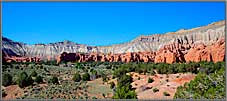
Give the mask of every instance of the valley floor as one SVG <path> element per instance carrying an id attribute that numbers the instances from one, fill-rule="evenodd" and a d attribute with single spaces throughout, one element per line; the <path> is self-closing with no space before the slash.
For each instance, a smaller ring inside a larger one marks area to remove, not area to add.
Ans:
<path id="1" fill-rule="evenodd" d="M 225 76 L 223 75 L 225 63 L 224 62 L 214 63 L 210 62 L 190 63 L 186 64 L 182 63 L 169 64 L 163 63 L 156 64 L 152 63 L 127 63 L 129 64 L 121 63 L 97 63 L 75 63 L 52 65 L 48 64 L 24 63 L 19 63 L 7 64 L 3 65 L 3 79 L 4 87 L 2 84 L 3 100 L 18 99 L 114 99 L 132 99 L 172 99 L 180 97 L 181 98 L 188 98 L 192 96 L 196 98 L 200 98 L 204 97 L 210 98 L 210 93 L 214 97 L 222 98 L 224 93 L 222 90 L 224 89 L 223 82 Z M 193 85 L 197 86 L 202 83 L 204 87 L 210 92 L 202 91 L 208 95 L 190 95 L 190 92 L 201 94 L 197 90 L 201 88 L 198 88 Z M 28 80 L 34 81 L 27 85 L 22 87 L 19 85 L 29 83 L 26 79 L 32 77 Z M 37 79 L 40 75 L 43 82 L 38 82 Z M 57 77 L 57 81 L 53 81 L 53 77 Z M 213 93 L 216 89 L 220 94 Z M 188 92 L 184 91 L 188 86 Z M 28 76 L 24 77 L 24 72 Z M 25 83 L 20 81 L 25 79 Z M 181 96 L 181 92 L 186 93 Z"/>

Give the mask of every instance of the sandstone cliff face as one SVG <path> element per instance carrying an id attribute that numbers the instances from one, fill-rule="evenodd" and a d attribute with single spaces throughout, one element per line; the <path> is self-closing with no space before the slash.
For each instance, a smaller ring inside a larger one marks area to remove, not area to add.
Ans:
<path id="1" fill-rule="evenodd" d="M 164 46 L 159 50 L 155 52 L 131 52 L 119 54 L 111 54 L 103 55 L 105 54 L 100 55 L 96 53 L 87 54 L 71 53 L 67 53 L 65 52 L 61 54 L 57 60 L 58 63 L 62 61 L 71 62 L 86 62 L 93 61 L 112 62 L 127 62 L 125 63 L 132 62 L 145 62 L 166 63 L 185 62 L 192 62 L 209 61 L 213 62 L 224 61 L 225 59 L 225 42 L 224 38 L 223 38 L 215 42 L 210 45 L 204 45 L 203 43 L 199 43 L 188 45 L 184 45 L 177 43 L 172 43 Z"/>
<path id="2" fill-rule="evenodd" d="M 172 43 L 165 45 L 156 52 L 157 56 L 156 54 L 155 61 L 153 62 L 158 63 L 163 62 L 168 63 L 181 62 L 185 62 L 184 55 L 187 51 L 189 48 L 190 50 L 190 44 L 182 44 L 178 42 L 173 42 L 175 43 Z"/>
<path id="3" fill-rule="evenodd" d="M 195 61 L 193 62 L 206 61 L 214 61 L 212 62 L 224 61 L 225 59 L 225 41 L 224 39 L 220 39 L 220 40 L 212 45 L 208 46 L 205 46 L 203 43 L 195 45 L 195 46 L 191 48 L 185 56 L 185 58 L 186 62 Z"/>
<path id="4" fill-rule="evenodd" d="M 56 58 L 56 59 L 58 63 L 61 62 L 88 62 L 93 61 L 110 62 L 153 62 L 155 57 L 155 53 L 153 52 L 142 52 L 132 53 L 116 54 L 110 54 L 104 55 L 106 54 L 89 53 L 85 54 L 77 53 L 69 53 L 63 52 L 63 53 Z"/>
<path id="5" fill-rule="evenodd" d="M 4 57 L 3 62 L 3 63 L 6 62 L 40 62 L 41 60 L 41 58 L 35 57 L 18 57 L 12 56 L 14 57 Z"/>
<path id="6" fill-rule="evenodd" d="M 225 55 L 224 42 L 217 44 L 213 44 L 219 40 L 225 37 L 225 22 L 221 21 L 210 24 L 206 26 L 195 28 L 188 30 L 180 30 L 176 32 L 171 32 L 164 34 L 155 34 L 147 36 L 141 36 L 132 41 L 127 43 L 119 44 L 108 46 L 89 46 L 81 44 L 78 44 L 68 41 L 46 44 L 28 45 L 24 43 L 15 42 L 3 37 L 3 46 L 2 50 L 5 54 L 5 56 L 12 57 L 12 56 L 21 57 L 38 57 L 42 59 L 49 59 L 47 60 L 56 59 L 59 61 L 63 60 L 70 61 L 78 61 L 82 62 L 87 61 L 103 61 L 115 62 L 119 61 L 126 62 L 138 61 L 143 62 L 157 62 L 155 63 L 163 62 L 172 63 L 177 62 L 200 61 L 204 60 L 211 61 L 217 61 L 222 60 Z M 218 50 L 210 51 L 205 51 L 214 48 Z M 84 54 L 78 54 L 82 52 Z M 202 46 L 198 44 L 204 45 Z"/>

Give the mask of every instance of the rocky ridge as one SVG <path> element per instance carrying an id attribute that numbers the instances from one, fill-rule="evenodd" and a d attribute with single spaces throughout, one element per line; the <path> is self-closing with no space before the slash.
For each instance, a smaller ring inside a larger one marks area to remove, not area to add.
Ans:
<path id="1" fill-rule="evenodd" d="M 25 57 L 38 57 L 42 59 L 49 59 L 47 60 L 56 59 L 59 61 L 66 59 L 66 57 L 77 58 L 71 60 L 76 61 L 82 61 L 80 62 L 89 61 L 107 61 L 112 62 L 116 61 L 129 62 L 135 61 L 148 62 L 164 62 L 171 63 L 175 62 L 202 61 L 202 60 L 209 61 L 218 61 L 223 60 L 222 56 L 225 56 L 225 39 L 224 41 L 225 33 L 225 21 L 220 21 L 208 25 L 200 27 L 187 30 L 180 30 L 176 32 L 171 32 L 164 34 L 155 34 L 147 36 L 140 36 L 130 42 L 108 46 L 91 46 L 80 44 L 75 43 L 68 41 L 46 44 L 42 44 L 28 45 L 24 43 L 15 42 L 9 39 L 3 37 L 3 46 L 2 50 L 6 57 L 18 56 Z M 200 47 L 198 52 L 198 47 Z"/>
<path id="2" fill-rule="evenodd" d="M 132 62 L 145 62 L 166 63 L 185 62 L 191 62 L 210 61 L 215 62 L 224 61 L 225 59 L 225 42 L 224 37 L 216 42 L 212 43 L 212 45 L 206 45 L 202 43 L 198 43 L 190 45 L 183 45 L 179 43 L 173 43 L 166 45 L 165 45 L 157 51 L 155 52 L 132 52 L 116 54 L 107 54 L 89 53 L 83 54 L 85 53 L 69 53 L 65 52 L 60 55 L 56 59 L 58 63 L 61 62 L 89 62 L 93 61 L 110 62 L 127 62 L 125 63 Z"/>

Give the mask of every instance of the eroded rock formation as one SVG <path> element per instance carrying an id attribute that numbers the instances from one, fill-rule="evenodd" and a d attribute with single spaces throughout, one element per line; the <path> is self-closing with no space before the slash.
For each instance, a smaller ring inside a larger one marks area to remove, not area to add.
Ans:
<path id="1" fill-rule="evenodd" d="M 211 45 L 207 45 L 207 46 L 202 43 L 198 43 L 189 45 L 186 45 L 178 43 L 174 43 L 166 45 L 161 48 L 156 52 L 131 52 L 120 54 L 108 54 L 106 55 L 102 54 L 100 55 L 96 53 L 87 54 L 73 53 L 67 53 L 65 52 L 60 55 L 58 59 L 58 63 L 62 61 L 71 62 L 86 62 L 93 61 L 112 62 L 127 62 L 125 63 L 132 62 L 152 62 L 159 63 L 163 62 L 167 63 L 184 62 L 191 62 L 210 61 L 214 62 L 223 61 L 225 60 L 225 42 L 224 37 L 216 42 L 212 43 Z"/>
<path id="2" fill-rule="evenodd" d="M 35 57 L 18 57 L 12 56 L 14 57 L 4 57 L 3 62 L 40 62 L 41 60 L 41 58 Z"/>
<path id="3" fill-rule="evenodd" d="M 214 61 L 212 62 L 224 61 L 225 59 L 225 41 L 226 40 L 222 39 L 218 41 L 209 46 L 206 46 L 202 43 L 194 45 L 188 52 L 184 57 L 185 57 L 186 62 L 195 61 L 193 62 L 206 61 Z"/>
<path id="4" fill-rule="evenodd" d="M 129 42 L 121 44 L 117 44 L 109 46 L 91 46 L 80 44 L 69 41 L 60 42 L 47 44 L 42 44 L 28 45 L 24 43 L 16 42 L 9 39 L 3 37 L 2 42 L 2 52 L 5 54 L 3 58 L 4 61 L 22 61 L 33 60 L 29 58 L 34 58 L 50 60 L 57 59 L 58 62 L 63 61 L 73 61 L 85 62 L 89 61 L 116 62 L 120 61 L 123 62 L 153 62 L 158 63 L 163 62 L 170 63 L 179 62 L 183 62 L 196 61 L 194 62 L 203 61 L 212 61 L 216 62 L 219 61 L 223 61 L 225 56 L 225 39 L 224 41 L 225 33 L 225 21 L 220 21 L 208 25 L 187 30 L 180 30 L 176 32 L 171 32 L 164 34 L 154 34 L 146 36 L 141 36 Z"/>
<path id="5" fill-rule="evenodd" d="M 58 63 L 63 61 L 68 62 L 88 62 L 93 61 L 110 62 L 153 62 L 155 57 L 155 52 L 136 52 L 120 54 L 105 54 L 89 53 L 85 54 L 77 53 L 69 53 L 63 52 L 62 54 L 58 56 L 56 60 L 57 60 Z"/>

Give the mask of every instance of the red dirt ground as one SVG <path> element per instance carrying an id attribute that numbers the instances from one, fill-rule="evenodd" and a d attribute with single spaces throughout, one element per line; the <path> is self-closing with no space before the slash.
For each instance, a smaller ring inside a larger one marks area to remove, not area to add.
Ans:
<path id="1" fill-rule="evenodd" d="M 168 74 L 168 76 L 165 74 L 157 74 L 153 76 L 139 74 L 134 72 L 129 73 L 132 75 L 133 80 L 132 87 L 136 89 L 135 91 L 136 91 L 138 99 L 173 99 L 174 95 L 176 92 L 178 86 L 183 85 L 184 85 L 185 82 L 189 82 L 194 79 L 195 75 L 195 74 L 188 73 L 184 74 L 180 73 L 176 74 Z M 150 83 L 148 83 L 148 77 L 153 78 L 154 82 Z M 170 96 L 165 96 L 164 97 L 163 92 L 166 92 L 170 94 Z M 158 88 L 159 90 L 159 91 L 154 93 L 153 90 L 153 88 Z M 140 80 L 137 79 L 140 77 Z M 168 82 L 166 81 L 168 78 Z M 178 75 L 178 79 L 177 77 Z"/>
<path id="2" fill-rule="evenodd" d="M 16 99 L 18 97 L 22 96 L 24 94 L 22 89 L 17 85 L 11 85 L 6 87 L 5 86 L 5 91 L 7 95 L 4 97 L 2 98 L 5 100 Z"/>

